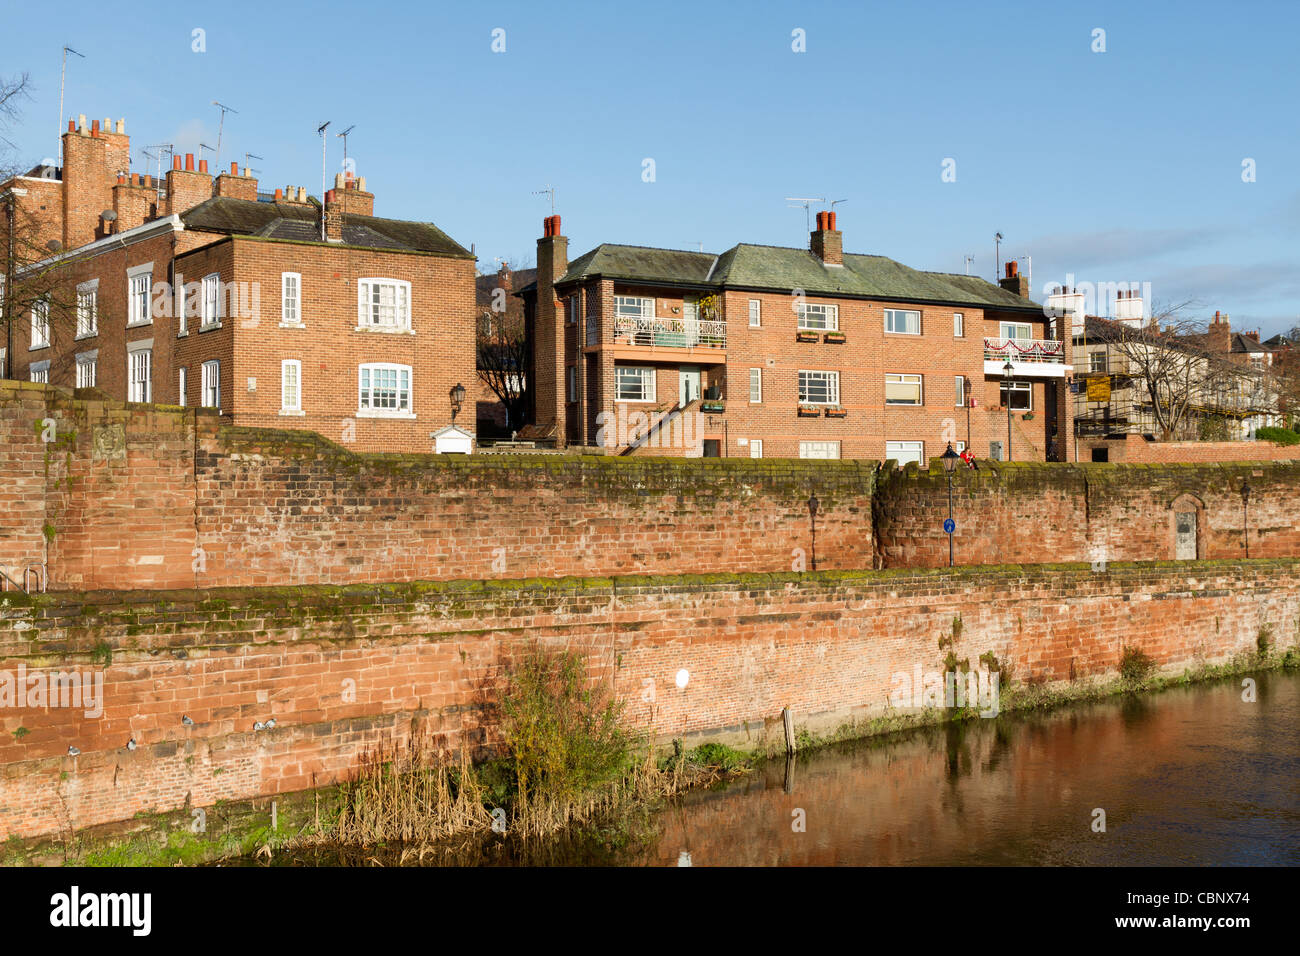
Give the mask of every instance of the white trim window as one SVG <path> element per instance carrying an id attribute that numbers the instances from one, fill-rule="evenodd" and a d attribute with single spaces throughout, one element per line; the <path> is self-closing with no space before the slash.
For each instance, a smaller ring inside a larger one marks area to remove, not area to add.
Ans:
<path id="1" fill-rule="evenodd" d="M 748 299 L 748 327 L 755 328 L 761 327 L 761 300 L 757 299 Z"/>
<path id="2" fill-rule="evenodd" d="M 188 372 L 187 367 L 180 367 L 178 370 L 178 405 L 182 407 L 187 406 L 187 396 Z"/>
<path id="3" fill-rule="evenodd" d="M 127 327 L 150 324 L 152 320 L 150 305 L 150 295 L 152 287 L 152 263 L 128 270 L 128 298 Z"/>
<path id="4" fill-rule="evenodd" d="M 299 328 L 303 326 L 301 314 L 301 274 L 294 272 L 283 272 L 282 277 L 281 316 L 280 326 L 285 327 L 292 327 Z"/>
<path id="5" fill-rule="evenodd" d="M 651 297 L 627 296 L 615 296 L 615 317 L 653 318 L 655 314 L 655 300 Z"/>
<path id="6" fill-rule="evenodd" d="M 914 461 L 919 464 L 924 464 L 924 442 L 918 441 L 886 441 L 886 460 L 895 460 L 901 466 Z"/>
<path id="7" fill-rule="evenodd" d="M 88 338 L 97 335 L 97 293 L 98 279 L 78 285 L 76 300 L 76 339 Z"/>
<path id="8" fill-rule="evenodd" d="M 1003 339 L 1028 340 L 1033 338 L 1033 326 L 1027 323 L 1000 322 L 1000 334 Z"/>
<path id="9" fill-rule="evenodd" d="M 1001 381 L 1000 386 L 1000 399 L 1003 407 L 1008 407 L 1014 411 L 1032 411 L 1032 385 L 1028 382 L 1011 382 Z"/>
<path id="10" fill-rule="evenodd" d="M 966 407 L 966 380 L 964 376 L 955 376 L 954 382 L 955 396 L 955 407 Z"/>
<path id="11" fill-rule="evenodd" d="M 97 368 L 97 351 L 76 354 L 75 388 L 92 388 L 96 386 Z"/>
<path id="12" fill-rule="evenodd" d="M 370 363 L 359 366 L 358 415 L 366 417 L 400 417 L 413 418 L 411 388 L 411 366 L 387 363 Z"/>
<path id="13" fill-rule="evenodd" d="M 804 459 L 832 459 L 837 460 L 841 457 L 839 441 L 799 441 L 799 458 Z"/>
<path id="14" fill-rule="evenodd" d="M 31 337 L 30 350 L 50 347 L 49 313 L 51 304 L 47 298 L 41 298 L 34 302 L 31 309 Z"/>
<path id="15" fill-rule="evenodd" d="M 128 402 L 152 402 L 152 348 L 133 348 L 128 343 Z"/>
<path id="16" fill-rule="evenodd" d="M 749 400 L 751 404 L 758 404 L 762 403 L 762 368 L 749 368 Z"/>
<path id="17" fill-rule="evenodd" d="M 219 274 L 213 273 L 203 277 L 201 285 L 201 308 L 200 331 L 221 327 L 221 305 L 220 282 Z"/>
<path id="18" fill-rule="evenodd" d="M 796 303 L 799 330 L 830 331 L 838 331 L 838 305 L 829 304 Z"/>
<path id="19" fill-rule="evenodd" d="M 921 312 L 914 310 L 884 309 L 884 330 L 888 333 L 898 334 L 921 335 Z"/>
<path id="20" fill-rule="evenodd" d="M 918 374 L 904 374 L 886 373 L 885 378 L 885 405 L 894 405 L 917 406 L 923 405 L 923 377 Z"/>
<path id="21" fill-rule="evenodd" d="M 954 337 L 959 338 L 964 337 L 964 313 L 957 312 L 953 314 Z"/>
<path id="22" fill-rule="evenodd" d="M 800 404 L 839 406 L 839 371 L 798 370 L 798 400 Z"/>
<path id="23" fill-rule="evenodd" d="M 652 367 L 616 366 L 615 371 L 616 400 L 626 402 L 654 402 L 656 398 L 656 370 Z"/>
<path id="24" fill-rule="evenodd" d="M 49 380 L 49 373 L 50 361 L 47 360 L 35 363 L 32 363 L 29 367 L 29 378 L 32 383 L 39 383 L 48 384 Z"/>
<path id="25" fill-rule="evenodd" d="M 301 360 L 281 360 L 281 414 L 291 414 L 298 415 L 303 414 L 302 405 L 302 393 Z"/>
<path id="26" fill-rule="evenodd" d="M 358 330 L 367 330 L 387 332 L 411 332 L 411 287 L 409 281 L 384 278 L 363 278 L 358 280 Z"/>
<path id="27" fill-rule="evenodd" d="M 210 408 L 220 409 L 221 402 L 220 385 L 220 360 L 209 360 L 203 362 L 201 366 L 201 383 L 200 406 Z"/>
<path id="28" fill-rule="evenodd" d="M 7 347 L 0 347 L 0 378 L 4 378 L 8 377 L 7 370 Z"/>
<path id="29" fill-rule="evenodd" d="M 763 439 L 749 439 L 748 449 L 750 458 L 759 459 L 763 458 Z"/>

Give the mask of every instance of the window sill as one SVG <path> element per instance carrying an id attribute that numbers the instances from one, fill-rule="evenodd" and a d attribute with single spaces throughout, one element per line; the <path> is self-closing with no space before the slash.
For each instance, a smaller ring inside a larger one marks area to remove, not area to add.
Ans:
<path id="1" fill-rule="evenodd" d="M 82 341 L 87 339 L 96 338 L 98 334 L 97 329 L 92 331 L 76 335 L 73 341 Z"/>
<path id="2" fill-rule="evenodd" d="M 305 416 L 305 410 L 294 410 L 281 408 L 278 413 L 281 416 L 285 416 L 298 417 Z"/>
<path id="3" fill-rule="evenodd" d="M 152 318 L 144 320 L 139 320 L 134 322 L 130 322 L 126 324 L 125 328 L 129 329 L 134 328 L 152 325 L 153 323 Z"/>
<path id="4" fill-rule="evenodd" d="M 305 329 L 305 324 L 300 322 L 298 323 L 289 323 L 281 322 L 278 327 L 288 329 Z"/>
<path id="5" fill-rule="evenodd" d="M 219 322 L 200 325 L 198 332 L 201 333 L 221 329 L 223 325 Z"/>
<path id="6" fill-rule="evenodd" d="M 183 328 L 178 331 L 177 336 L 179 338 L 184 337 L 188 337 L 190 331 L 186 328 Z"/>
<path id="7" fill-rule="evenodd" d="M 361 418 L 394 419 L 414 420 L 418 417 L 412 412 L 406 411 L 396 411 L 365 409 L 359 409 L 356 413 L 356 417 Z"/>
<path id="8" fill-rule="evenodd" d="M 29 347 L 29 352 L 42 350 L 50 348 L 49 343 L 41 345 L 33 345 Z"/>
<path id="9" fill-rule="evenodd" d="M 920 332 L 901 332 L 889 330 L 885 330 L 884 333 L 887 336 L 899 336 L 913 338 L 920 338 L 923 334 Z"/>
<path id="10" fill-rule="evenodd" d="M 414 329 L 358 326 L 353 330 L 357 332 L 362 332 L 386 334 L 400 334 L 415 335 Z"/>
<path id="11" fill-rule="evenodd" d="M 925 407 L 923 402 L 914 403 L 893 402 L 885 402 L 885 408 L 916 408 Z"/>
<path id="12" fill-rule="evenodd" d="M 616 397 L 615 401 L 620 403 L 631 404 L 654 404 L 656 399 L 633 399 Z"/>

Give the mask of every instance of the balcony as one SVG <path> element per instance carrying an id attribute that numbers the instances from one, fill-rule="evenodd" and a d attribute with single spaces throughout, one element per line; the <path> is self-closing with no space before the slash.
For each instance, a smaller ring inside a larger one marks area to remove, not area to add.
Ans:
<path id="1" fill-rule="evenodd" d="M 655 317 L 616 315 L 614 319 L 614 352 L 617 357 L 679 361 L 684 357 L 706 364 L 725 363 L 726 335 L 726 321 L 696 319 L 681 317 Z"/>
<path id="2" fill-rule="evenodd" d="M 984 371 L 986 375 L 1002 377 L 1005 373 L 1005 365 L 1010 360 L 1014 369 L 1014 376 L 1043 377 L 1064 377 L 1066 372 L 1064 343 L 1059 341 L 1021 338 L 1006 338 L 984 337 Z"/>

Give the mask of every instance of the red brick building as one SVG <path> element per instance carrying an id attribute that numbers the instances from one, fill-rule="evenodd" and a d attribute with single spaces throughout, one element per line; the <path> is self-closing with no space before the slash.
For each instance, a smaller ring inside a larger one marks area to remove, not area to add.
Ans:
<path id="1" fill-rule="evenodd" d="M 191 156 L 177 157 L 163 182 L 128 171 L 129 143 L 120 120 L 114 132 L 81 121 L 64 134 L 64 167 L 0 185 L 0 193 L 15 189 L 15 233 L 23 246 L 40 254 L 19 258 L 7 293 L 0 371 L 10 377 L 69 387 L 95 387 L 118 399 L 216 408 L 233 424 L 309 429 L 361 451 L 468 450 L 474 440 L 474 256 L 432 224 L 376 217 L 365 180 L 340 175 L 321 203 L 299 186 L 259 193 L 258 182 L 235 165 L 215 178 Z M 454 408 L 458 384 L 463 387 L 465 414 Z"/>
<path id="2" fill-rule="evenodd" d="M 769 457 L 815 457 L 925 460 L 942 454 L 949 441 L 982 457 L 1006 458 L 1009 438 L 1011 460 L 1063 459 L 1072 430 L 1066 388 L 1071 346 L 1028 295 L 1028 284 L 1011 262 L 999 287 L 976 277 L 917 271 L 882 256 L 844 254 L 834 212 L 823 212 L 807 249 L 741 244 L 717 254 L 604 244 L 571 261 L 558 216 L 547 217 L 538 247 L 538 282 L 522 291 L 534 342 L 535 419 L 540 432 L 551 428 L 559 444 L 601 445 L 613 453 Z"/>

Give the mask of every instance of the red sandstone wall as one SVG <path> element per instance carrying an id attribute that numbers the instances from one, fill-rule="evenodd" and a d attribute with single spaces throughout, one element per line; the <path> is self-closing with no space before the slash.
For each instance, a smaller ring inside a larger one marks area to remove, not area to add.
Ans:
<path id="1" fill-rule="evenodd" d="M 1172 672 L 1253 650 L 1261 626 L 1271 625 L 1279 645 L 1294 641 L 1294 622 L 1300 614 L 1300 560 L 1185 566 L 1113 566 L 1104 574 L 1087 567 L 761 576 L 736 580 L 701 578 L 418 585 L 368 589 L 206 593 L 201 604 L 192 592 L 50 595 L 28 606 L 0 608 L 0 650 L 6 670 L 102 672 L 105 706 L 98 718 L 70 708 L 12 708 L 0 712 L 0 837 L 35 835 L 127 818 L 138 812 L 290 791 L 337 780 L 354 767 L 360 751 L 386 738 L 402 743 L 414 725 L 448 747 L 479 741 L 481 709 L 504 663 L 534 645 L 585 651 L 596 679 L 612 679 L 615 692 L 628 701 L 627 719 L 663 739 L 709 735 L 758 747 L 780 739 L 780 708 L 790 706 L 800 727 L 822 728 L 884 712 L 898 673 L 943 669 L 937 637 L 952 635 L 956 616 L 963 624 L 952 651 L 977 669 L 985 651 L 1010 664 L 1017 681 L 1050 682 L 1114 675 L 1124 645 L 1138 646 Z M 273 717 L 274 729 L 253 731 L 253 724 Z M 674 680 L 680 669 L 691 675 L 684 690 Z"/>

